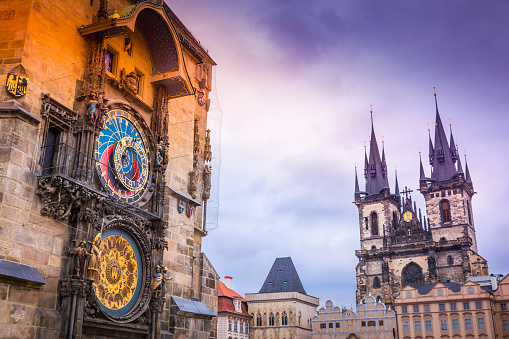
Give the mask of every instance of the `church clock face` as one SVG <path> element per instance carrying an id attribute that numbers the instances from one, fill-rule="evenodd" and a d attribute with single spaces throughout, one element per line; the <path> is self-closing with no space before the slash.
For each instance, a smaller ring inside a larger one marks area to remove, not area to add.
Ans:
<path id="1" fill-rule="evenodd" d="M 109 193 L 126 202 L 131 203 L 135 203 L 141 199 L 147 190 L 150 180 L 148 145 L 146 138 L 139 124 L 134 117 L 127 112 L 119 109 L 115 109 L 106 113 L 104 127 L 96 141 L 96 148 L 95 152 L 96 162 L 96 166 L 101 182 Z"/>
<path id="2" fill-rule="evenodd" d="M 403 218 L 405 222 L 410 222 L 412 219 L 412 212 L 408 211 L 407 211 L 403 214 Z"/>
<path id="3" fill-rule="evenodd" d="M 128 233 L 121 229 L 113 228 L 104 232 L 102 240 L 99 246 L 101 253 L 101 261 L 99 269 L 99 280 L 94 282 L 94 290 L 101 307 L 109 315 L 118 317 L 126 314 L 133 308 L 137 301 L 142 287 L 143 276 L 142 275 L 143 268 L 142 261 L 142 257 L 135 241 Z"/>

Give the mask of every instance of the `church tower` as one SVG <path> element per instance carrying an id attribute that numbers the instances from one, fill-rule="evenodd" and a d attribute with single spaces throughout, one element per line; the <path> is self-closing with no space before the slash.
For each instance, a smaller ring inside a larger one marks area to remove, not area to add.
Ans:
<path id="1" fill-rule="evenodd" d="M 365 167 L 364 172 L 366 187 L 364 191 L 360 190 L 356 170 L 355 177 L 355 202 L 359 212 L 360 250 L 355 251 L 359 261 L 356 269 L 357 288 L 356 295 L 357 303 L 370 294 L 378 300 L 390 306 L 401 289 L 408 285 L 416 287 L 439 282 L 454 281 L 458 283 L 466 281 L 467 276 L 488 275 L 487 262 L 478 253 L 473 219 L 471 198 L 475 194 L 467 163 L 464 172 L 452 134 L 448 142 L 437 107 L 434 139 L 429 141 L 429 157 L 432 168 L 431 176 L 426 176 L 421 159 L 419 190 L 425 197 L 427 218 L 412 200 L 412 190 L 406 187 L 400 192 L 397 177 L 395 175 L 395 192 L 391 194 L 387 174 L 387 164 L 384 148 L 380 157 L 372 120 L 369 156 L 365 150 Z"/>
<path id="2" fill-rule="evenodd" d="M 369 148 L 369 158 L 365 149 L 365 158 L 364 175 L 366 182 L 365 191 L 360 191 L 356 169 L 355 178 L 355 202 L 359 212 L 359 223 L 361 250 L 355 252 L 360 261 L 356 268 L 357 274 L 357 302 L 367 296 L 369 292 L 375 292 L 380 295 L 384 289 L 389 294 L 389 281 L 383 277 L 382 268 L 385 259 L 381 253 L 382 249 L 388 247 L 387 236 L 390 231 L 390 226 L 398 218 L 401 205 L 398 190 L 398 184 L 396 178 L 396 194 L 391 194 L 388 180 L 387 165 L 384 147 L 381 157 L 374 129 L 373 120 L 371 115 L 371 136 Z"/>
<path id="3" fill-rule="evenodd" d="M 423 195 L 426 202 L 426 208 L 433 241 L 443 246 L 454 243 L 460 248 L 461 255 L 457 259 L 462 263 L 461 272 L 457 268 L 454 273 L 450 267 L 439 269 L 439 276 L 458 279 L 462 281 L 468 276 L 487 274 L 487 263 L 478 253 L 475 228 L 472 210 L 472 198 L 475 194 L 467 163 L 464 171 L 458 152 L 451 129 L 449 142 L 448 142 L 443 124 L 439 113 L 436 95 L 435 93 L 436 116 L 435 120 L 434 143 L 429 135 L 429 160 L 431 167 L 431 176 L 426 178 L 421 159 L 420 170 L 420 191 Z"/>

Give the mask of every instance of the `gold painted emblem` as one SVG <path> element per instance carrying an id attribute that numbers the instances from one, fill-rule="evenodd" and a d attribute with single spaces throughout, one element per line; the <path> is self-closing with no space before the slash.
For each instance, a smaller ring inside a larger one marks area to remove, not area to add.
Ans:
<path id="1" fill-rule="evenodd" d="M 408 211 L 407 211 L 403 214 L 403 218 L 405 222 L 410 222 L 412 219 L 412 212 Z"/>
<path id="2" fill-rule="evenodd" d="M 19 97 L 25 95 L 27 90 L 28 82 L 29 81 L 28 77 L 23 77 L 18 75 L 12 74 L 8 74 L 6 84 L 7 93 L 8 92 L 17 97 Z"/>
<path id="3" fill-rule="evenodd" d="M 138 270 L 135 253 L 131 245 L 126 239 L 119 235 L 111 235 L 102 240 L 100 247 L 102 251 L 102 258 L 99 273 L 100 279 L 94 283 L 95 291 L 97 297 L 102 304 L 109 309 L 116 310 L 126 306 L 132 298 L 137 284 Z"/>

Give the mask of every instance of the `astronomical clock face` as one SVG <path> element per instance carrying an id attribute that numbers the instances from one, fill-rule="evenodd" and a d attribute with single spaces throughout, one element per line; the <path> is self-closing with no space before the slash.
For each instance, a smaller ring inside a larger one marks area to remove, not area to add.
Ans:
<path id="1" fill-rule="evenodd" d="M 140 200 L 147 190 L 150 180 L 148 143 L 142 130 L 138 122 L 128 113 L 119 109 L 115 109 L 106 113 L 104 127 L 96 141 L 96 148 L 95 152 L 96 160 L 96 166 L 100 180 L 109 193 L 126 202 L 130 203 L 134 203 Z"/>
<path id="2" fill-rule="evenodd" d="M 99 270 L 99 281 L 94 282 L 94 289 L 98 300 L 102 309 L 109 314 L 116 317 L 123 316 L 132 309 L 136 302 L 140 293 L 143 278 L 142 273 L 142 259 L 135 241 L 129 234 L 121 229 L 113 228 L 105 231 L 99 248 L 102 252 Z"/>

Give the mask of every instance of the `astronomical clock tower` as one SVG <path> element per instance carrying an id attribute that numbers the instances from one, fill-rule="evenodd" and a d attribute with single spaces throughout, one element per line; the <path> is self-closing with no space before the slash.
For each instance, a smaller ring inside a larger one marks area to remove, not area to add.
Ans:
<path id="1" fill-rule="evenodd" d="M 218 275 L 201 249 L 202 241 L 207 234 L 206 209 L 212 186 L 212 148 L 207 119 L 214 61 L 181 21 L 162 0 L 76 1 L 57 0 L 50 3 L 15 0 L 0 4 L 0 10 L 7 15 L 2 34 L 12 39 L 13 57 L 3 60 L 0 70 L 6 85 L 2 87 L 0 107 L 1 140 L 11 140 L 2 144 L 0 231 L 0 296 L 4 288 L 7 296 L 0 301 L 0 309 L 12 310 L 10 320 L 0 324 L 0 337 L 47 338 L 167 338 L 216 337 Z"/>
<path id="2" fill-rule="evenodd" d="M 467 165 L 463 168 L 452 133 L 448 142 L 436 104 L 436 119 L 433 143 L 430 135 L 429 146 L 429 158 L 432 169 L 431 177 L 426 177 L 421 160 L 419 190 L 424 196 L 426 203 L 426 216 L 411 198 L 412 190 L 407 188 L 400 192 L 396 174 L 394 192 L 391 193 L 387 176 L 387 165 L 384 149 L 381 157 L 372 124 L 369 158 L 366 152 L 364 173 L 366 184 L 366 189 L 361 191 L 356 171 L 355 180 L 355 203 L 359 211 L 359 223 L 361 248 L 355 252 L 359 260 L 356 270 L 357 285 L 356 298 L 358 302 L 370 294 L 380 301 L 388 305 L 392 305 L 394 298 L 402 288 L 408 285 L 415 286 L 445 281 L 465 282 L 467 277 L 488 274 L 487 262 L 478 253 L 472 208 L 473 185 Z"/>

